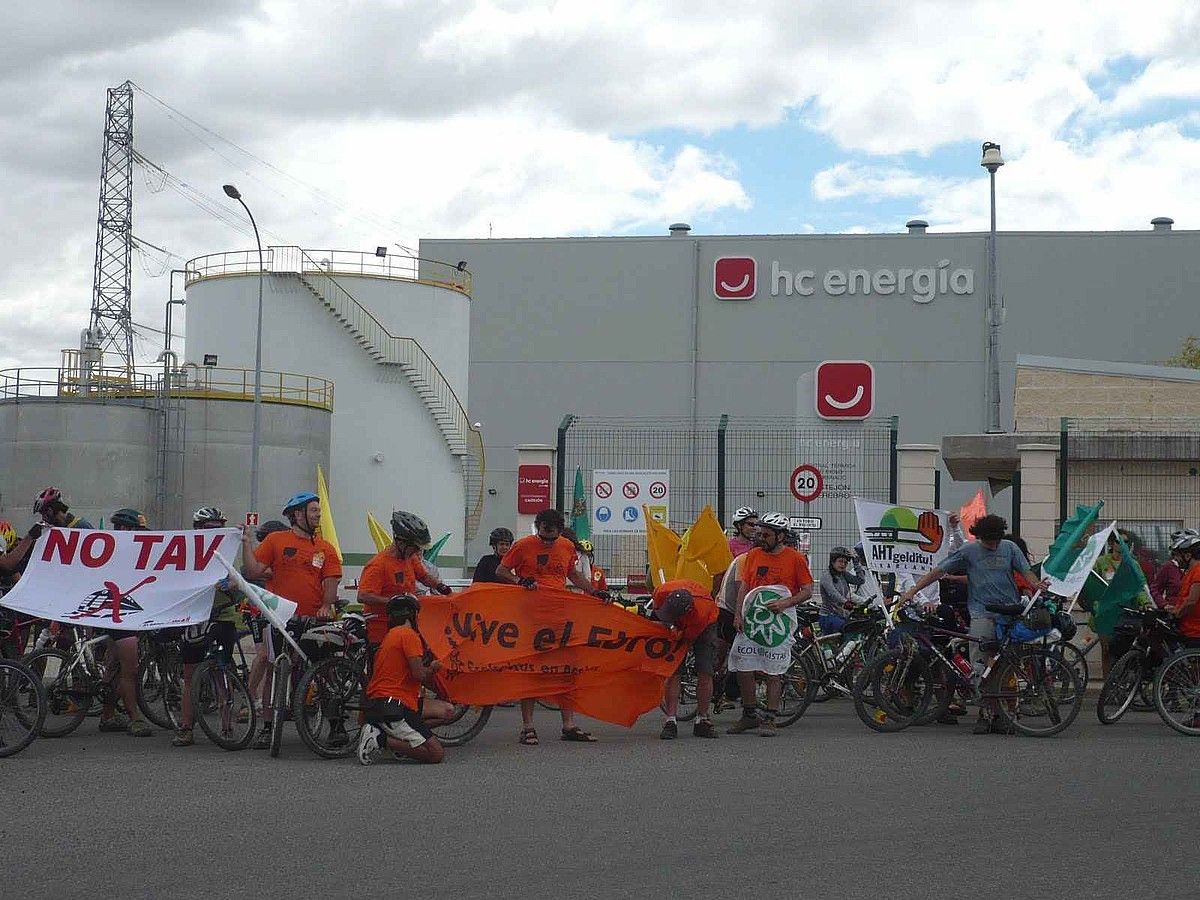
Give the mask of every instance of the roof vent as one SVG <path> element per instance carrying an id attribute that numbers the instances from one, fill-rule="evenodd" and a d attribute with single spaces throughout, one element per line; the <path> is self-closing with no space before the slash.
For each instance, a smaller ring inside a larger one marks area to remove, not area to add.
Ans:
<path id="1" fill-rule="evenodd" d="M 1171 231 L 1175 220 L 1171 217 L 1161 216 L 1150 220 L 1154 231 L 1161 232 L 1167 232 Z"/>
<path id="2" fill-rule="evenodd" d="M 679 222 L 669 225 L 669 232 L 672 237 L 685 237 L 691 232 L 691 226 L 686 223 Z"/>
<path id="3" fill-rule="evenodd" d="M 928 227 L 928 222 L 921 219 L 911 219 L 905 224 L 909 234 L 925 234 Z"/>

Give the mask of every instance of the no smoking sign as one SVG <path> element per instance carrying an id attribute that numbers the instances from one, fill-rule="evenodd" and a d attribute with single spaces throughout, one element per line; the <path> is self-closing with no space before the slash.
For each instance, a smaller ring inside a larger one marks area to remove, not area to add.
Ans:
<path id="1" fill-rule="evenodd" d="M 598 498 L 605 499 L 611 497 L 612 493 L 612 485 L 606 481 L 599 481 L 595 486 L 595 492 Z"/>
<path id="2" fill-rule="evenodd" d="M 634 499 L 639 495 L 640 491 L 639 485 L 635 482 L 631 481 L 627 481 L 623 486 L 622 490 L 625 497 L 629 499 Z"/>
<path id="3" fill-rule="evenodd" d="M 799 466 L 793 471 L 790 481 L 790 490 L 797 500 L 807 503 L 817 499 L 823 493 L 824 481 L 821 471 L 814 465 L 805 464 Z"/>

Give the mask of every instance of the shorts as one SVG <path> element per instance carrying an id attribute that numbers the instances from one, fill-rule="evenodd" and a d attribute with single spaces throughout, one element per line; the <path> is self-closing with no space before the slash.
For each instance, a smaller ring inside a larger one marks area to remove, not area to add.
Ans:
<path id="1" fill-rule="evenodd" d="M 94 630 L 97 637 L 102 634 L 108 636 L 115 643 L 124 639 L 132 638 L 136 639 L 139 633 L 135 631 L 99 628 Z"/>
<path id="2" fill-rule="evenodd" d="M 722 607 L 719 610 L 718 620 L 716 624 L 717 628 L 717 634 L 721 641 L 727 644 L 731 644 L 735 638 L 736 632 L 733 612 Z"/>
<path id="3" fill-rule="evenodd" d="M 233 647 L 237 640 L 238 628 L 230 622 L 218 621 L 209 623 L 203 637 L 195 640 L 182 639 L 180 643 L 181 660 L 184 664 L 193 665 L 200 663 L 205 659 L 214 643 L 218 646 L 215 656 L 228 665 L 232 663 Z"/>
<path id="4" fill-rule="evenodd" d="M 716 622 L 706 628 L 695 640 L 692 645 L 695 663 L 695 670 L 698 675 L 713 675 L 715 671 L 715 665 L 717 654 L 718 626 Z"/>
<path id="5" fill-rule="evenodd" d="M 379 728 L 389 737 L 400 741 L 412 748 L 417 748 L 433 737 L 433 732 L 424 721 L 420 713 L 395 700 L 388 698 L 369 698 L 366 707 L 365 715 L 367 722 Z"/>

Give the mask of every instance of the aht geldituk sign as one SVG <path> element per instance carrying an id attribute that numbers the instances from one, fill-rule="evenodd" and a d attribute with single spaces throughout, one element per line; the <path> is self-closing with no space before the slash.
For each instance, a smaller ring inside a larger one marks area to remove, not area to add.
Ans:
<path id="1" fill-rule="evenodd" d="M 0 600 L 0 605 L 40 618 L 83 626 L 132 631 L 198 624 L 210 619 L 215 584 L 228 574 L 217 553 L 233 558 L 238 550 L 236 529 L 163 532 L 76 530 L 53 528 L 46 531 L 34 546 L 28 567 L 16 586 Z"/>
<path id="2" fill-rule="evenodd" d="M 964 296 L 974 294 L 974 268 L 954 267 L 950 259 L 941 259 L 929 265 L 909 268 L 833 268 L 819 272 L 788 263 L 786 269 L 776 258 L 770 261 L 767 291 L 771 297 L 812 297 L 819 292 L 829 297 L 859 296 L 906 297 L 918 304 L 928 304 L 938 297 L 950 295 Z M 757 258 L 750 256 L 723 256 L 714 260 L 713 293 L 718 300 L 752 300 L 760 291 L 760 268 Z"/>

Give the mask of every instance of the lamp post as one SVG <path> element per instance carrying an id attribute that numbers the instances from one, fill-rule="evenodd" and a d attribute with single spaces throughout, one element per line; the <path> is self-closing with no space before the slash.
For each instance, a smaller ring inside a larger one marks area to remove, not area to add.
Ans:
<path id="1" fill-rule="evenodd" d="M 235 186 L 231 184 L 224 184 L 223 189 L 227 196 L 239 202 L 249 217 L 255 234 L 258 256 L 258 291 L 253 412 L 250 502 L 250 511 L 258 513 L 259 460 L 260 444 L 262 367 L 261 360 L 262 340 L 264 267 L 261 241 L 254 217 Z"/>
<path id="2" fill-rule="evenodd" d="M 1000 329 L 1003 319 L 1003 312 L 1000 307 L 997 289 L 996 234 L 996 172 L 1004 164 L 999 143 L 983 142 L 981 165 L 989 172 L 990 186 L 990 227 L 988 249 L 988 279 L 987 312 L 988 333 L 987 348 L 987 379 L 985 389 L 985 401 L 988 408 L 987 433 L 1002 433 L 1000 421 L 1000 357 L 999 353 Z"/>

